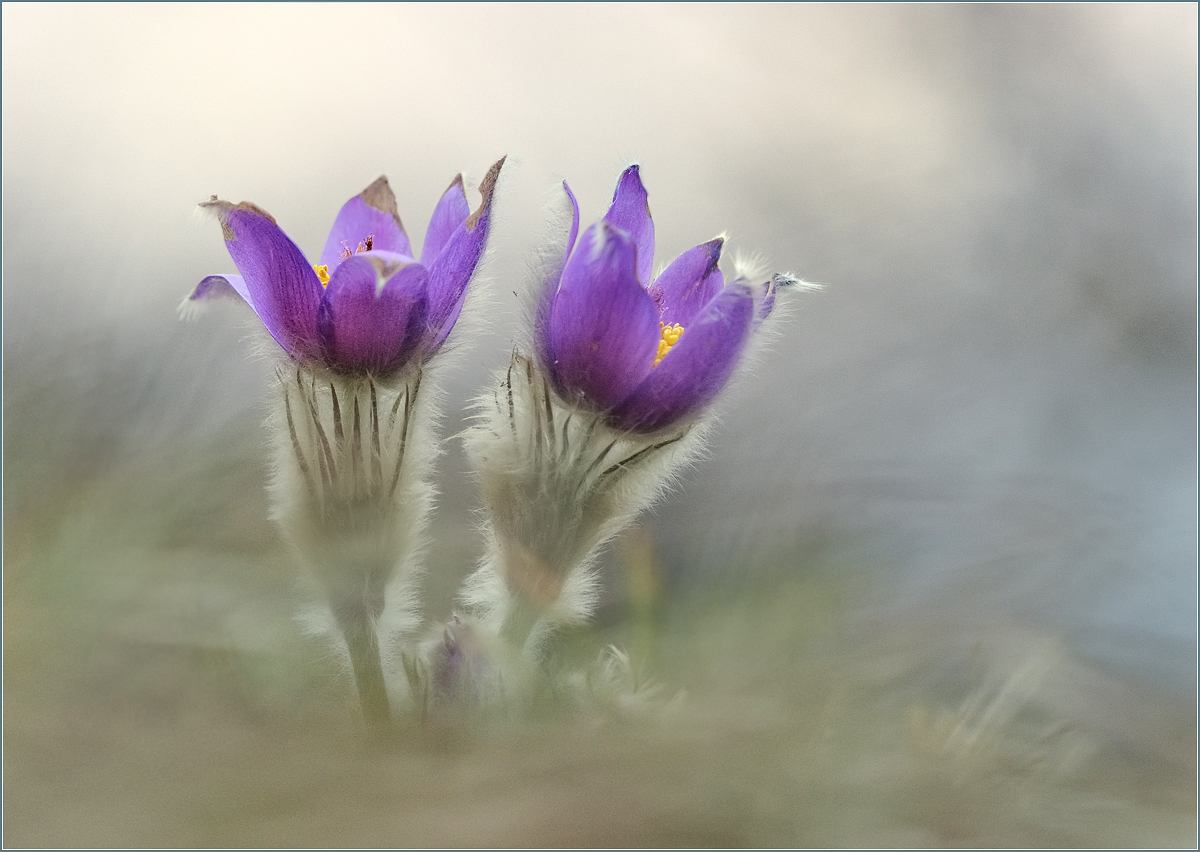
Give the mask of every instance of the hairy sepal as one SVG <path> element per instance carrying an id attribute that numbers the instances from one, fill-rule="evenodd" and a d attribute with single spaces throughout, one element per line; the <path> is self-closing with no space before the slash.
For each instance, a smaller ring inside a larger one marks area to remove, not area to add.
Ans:
<path id="1" fill-rule="evenodd" d="M 570 406 L 556 395 L 533 359 L 515 354 L 508 369 L 499 375 L 495 391 L 477 401 L 476 423 L 464 435 L 467 450 L 480 477 L 486 510 L 487 549 L 482 562 L 461 593 L 462 604 L 486 623 L 503 624 L 522 605 L 538 613 L 526 646 L 534 651 L 547 633 L 561 626 L 586 621 L 594 609 L 598 589 L 593 567 L 601 547 L 669 489 L 683 469 L 700 453 L 707 424 L 701 420 L 685 428 L 648 435 L 618 431 L 607 425 L 601 416 Z"/>
<path id="2" fill-rule="evenodd" d="M 318 376 L 282 358 L 277 366 L 275 396 L 270 419 L 274 462 L 269 486 L 273 518 L 327 601 L 329 609 L 302 616 L 308 631 L 328 635 L 338 653 L 349 658 L 343 636 L 347 620 L 366 619 L 374 628 L 390 691 L 403 690 L 398 642 L 413 633 L 420 621 L 415 585 L 426 546 L 426 528 L 435 493 L 429 475 L 439 449 L 432 433 L 438 395 L 416 368 L 384 385 L 367 377 Z"/>

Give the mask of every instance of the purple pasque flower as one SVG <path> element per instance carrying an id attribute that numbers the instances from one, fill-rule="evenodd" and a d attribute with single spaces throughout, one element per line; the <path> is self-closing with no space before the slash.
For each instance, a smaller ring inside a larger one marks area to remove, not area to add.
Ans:
<path id="1" fill-rule="evenodd" d="M 489 230 L 492 196 L 503 158 L 491 167 L 480 187 L 482 205 L 471 214 L 460 174 L 436 204 L 418 261 L 398 215 L 395 198 L 384 176 L 346 203 L 338 213 L 318 263 L 312 264 L 267 212 L 251 203 L 230 204 L 216 198 L 200 205 L 216 213 L 230 253 L 241 275 L 210 275 L 197 286 L 185 304 L 207 298 L 236 295 L 252 307 L 268 331 L 292 358 L 310 368 L 323 368 L 338 374 L 368 374 L 385 379 L 413 361 L 424 361 L 437 352 L 459 316 L 469 282 L 485 248 Z"/>
<path id="2" fill-rule="evenodd" d="M 701 412 L 727 383 L 753 331 L 770 312 L 774 302 L 774 279 L 755 285 L 740 277 L 727 283 L 718 266 L 724 238 L 719 237 L 685 251 L 653 279 L 654 227 L 637 164 L 622 172 L 607 216 L 579 236 L 579 206 L 565 181 L 564 187 L 574 210 L 562 274 L 544 293 L 535 329 L 539 357 L 557 393 L 568 402 L 599 412 L 610 425 L 623 430 L 647 433 L 665 429 Z"/>

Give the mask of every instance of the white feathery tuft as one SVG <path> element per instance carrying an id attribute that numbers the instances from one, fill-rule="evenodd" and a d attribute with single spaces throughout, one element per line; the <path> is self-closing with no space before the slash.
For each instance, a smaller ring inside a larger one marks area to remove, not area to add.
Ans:
<path id="1" fill-rule="evenodd" d="M 180 321 L 193 321 L 206 313 L 209 306 L 204 300 L 193 299 L 190 293 L 177 307 L 177 315 Z"/>
<path id="2" fill-rule="evenodd" d="M 825 289 L 826 285 L 822 283 L 807 281 L 790 272 L 777 273 L 773 276 L 777 287 L 787 289 L 795 289 L 799 291 L 810 292 L 820 291 Z"/>
<path id="3" fill-rule="evenodd" d="M 757 252 L 747 252 L 743 249 L 733 252 L 731 259 L 735 274 L 735 279 L 742 279 L 751 283 L 767 277 L 768 264 L 764 256 Z"/>
<path id="4" fill-rule="evenodd" d="M 194 209 L 193 207 L 192 216 L 193 220 L 198 222 L 201 221 L 207 222 L 216 217 L 215 211 L 198 203 Z"/>

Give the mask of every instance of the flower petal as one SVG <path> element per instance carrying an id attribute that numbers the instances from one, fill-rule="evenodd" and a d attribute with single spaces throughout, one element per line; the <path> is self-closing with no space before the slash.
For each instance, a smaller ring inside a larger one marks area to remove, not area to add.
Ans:
<path id="1" fill-rule="evenodd" d="M 424 240 L 420 261 L 427 266 L 433 261 L 442 250 L 454 232 L 470 214 L 470 209 L 464 192 L 462 175 L 460 173 L 445 192 L 435 207 Z"/>
<path id="2" fill-rule="evenodd" d="M 604 219 L 613 225 L 629 234 L 636 246 L 637 260 L 637 276 L 644 286 L 648 286 L 652 278 L 654 249 L 654 227 L 648 205 L 648 196 L 640 179 L 639 165 L 633 165 L 623 172 L 617 184 L 612 204 Z"/>
<path id="3" fill-rule="evenodd" d="M 384 377 L 401 368 L 415 356 L 424 336 L 427 309 L 426 292 L 428 272 L 421 264 L 398 262 L 384 255 L 372 253 L 358 255 L 344 261 L 331 278 L 320 307 L 318 327 L 323 345 L 326 364 L 332 369 L 343 372 L 367 372 Z"/>
<path id="4" fill-rule="evenodd" d="M 775 305 L 777 284 L 776 278 L 772 276 L 767 281 L 753 285 L 748 285 L 755 300 L 755 327 L 761 324 L 771 313 Z"/>
<path id="5" fill-rule="evenodd" d="M 202 313 L 206 303 L 219 298 L 238 299 L 250 305 L 249 296 L 245 289 L 244 279 L 238 275 L 211 275 L 202 280 L 177 308 L 180 319 L 192 319 Z"/>
<path id="6" fill-rule="evenodd" d="M 328 266 L 331 275 L 343 261 L 342 253 L 348 248 L 351 253 L 371 235 L 374 248 L 397 253 L 412 257 L 412 250 L 398 213 L 395 198 L 385 177 L 380 177 L 361 193 L 348 201 L 338 213 L 321 255 L 320 263 Z"/>
<path id="7" fill-rule="evenodd" d="M 217 298 L 240 298 L 249 305 L 251 302 L 243 276 L 226 274 L 208 276 L 199 283 L 188 298 L 190 300 L 205 300 Z"/>
<path id="8" fill-rule="evenodd" d="M 551 310 L 546 344 L 547 364 L 558 392 L 569 401 L 584 401 L 594 408 L 608 409 L 623 401 L 651 370 L 660 337 L 658 311 L 649 295 L 640 284 L 635 273 L 636 247 L 627 233 L 602 220 L 585 231 L 565 267 Z"/>
<path id="9" fill-rule="evenodd" d="M 566 245 L 566 250 L 564 256 L 564 261 L 569 258 L 578 237 L 580 221 L 580 215 L 578 203 L 576 198 L 565 180 L 563 182 L 563 188 L 571 204 L 573 217 L 571 227 Z"/>
<path id="10" fill-rule="evenodd" d="M 754 297 L 747 287 L 730 286 L 712 300 L 692 322 L 660 363 L 613 413 L 613 421 L 622 428 L 643 432 L 656 431 L 697 412 L 713 400 L 729 379 L 749 336 L 755 313 Z"/>
<path id="11" fill-rule="evenodd" d="M 237 205 L 215 200 L 199 205 L 214 212 L 221 224 L 226 246 L 242 275 L 245 290 L 244 297 L 262 320 L 269 333 L 289 354 L 301 360 L 310 360 L 320 356 L 315 324 L 317 309 L 322 297 L 322 287 L 315 273 L 300 250 L 284 233 L 269 214 L 251 203 L 243 202 Z"/>
<path id="12" fill-rule="evenodd" d="M 534 323 L 534 337 L 537 354 L 544 368 L 549 369 L 552 359 L 549 349 L 549 323 L 551 311 L 558 286 L 557 282 L 552 285 L 547 281 L 539 298 Z M 571 206 L 572 219 L 560 265 L 555 273 L 561 282 L 562 270 L 570 257 L 578 236 L 580 221 L 579 207 L 576 199 L 565 179 L 562 184 L 567 200 Z"/>
<path id="13" fill-rule="evenodd" d="M 455 229 L 438 255 L 429 265 L 429 335 L 427 351 L 431 354 L 439 348 L 457 320 L 466 296 L 467 287 L 485 248 L 490 227 L 491 206 L 496 182 L 506 158 L 502 158 L 489 169 L 480 186 L 482 200 L 479 208 Z"/>
<path id="14" fill-rule="evenodd" d="M 677 322 L 686 329 L 697 315 L 724 287 L 723 277 L 718 267 L 723 242 L 723 238 L 717 238 L 686 251 L 672 262 L 656 279 L 650 292 L 661 310 L 661 319 L 667 326 Z"/>

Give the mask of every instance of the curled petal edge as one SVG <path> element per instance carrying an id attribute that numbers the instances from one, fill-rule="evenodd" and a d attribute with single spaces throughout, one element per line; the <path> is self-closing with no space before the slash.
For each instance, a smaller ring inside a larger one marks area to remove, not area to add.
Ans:
<path id="1" fill-rule="evenodd" d="M 221 299 L 241 300 L 253 309 L 253 305 L 245 286 L 243 276 L 225 274 L 223 275 L 211 275 L 204 278 L 180 304 L 177 309 L 178 317 L 183 320 L 192 320 L 203 314 L 211 302 Z"/>

